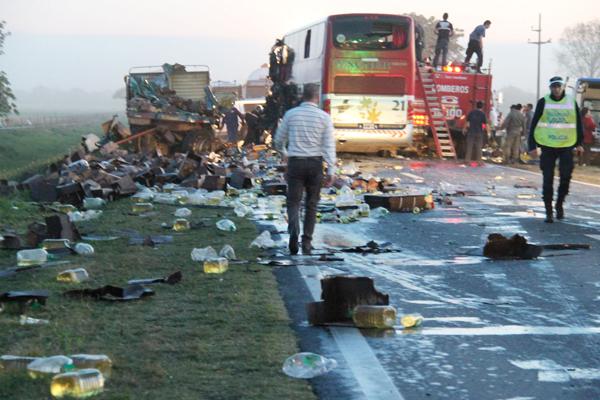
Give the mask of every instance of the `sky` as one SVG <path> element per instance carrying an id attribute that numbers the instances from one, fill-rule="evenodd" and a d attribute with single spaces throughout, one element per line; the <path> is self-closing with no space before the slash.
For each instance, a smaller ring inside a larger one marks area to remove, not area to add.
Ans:
<path id="1" fill-rule="evenodd" d="M 409 2 L 382 0 L 371 2 L 352 0 L 306 0 L 293 2 L 282 0 L 231 1 L 183 0 L 0 0 L 0 20 L 5 20 L 11 35 L 5 42 L 5 54 L 0 56 L 0 69 L 6 72 L 14 90 L 30 90 L 39 86 L 64 90 L 77 89 L 112 92 L 123 86 L 123 77 L 131 66 L 160 65 L 165 62 L 209 65 L 212 79 L 243 82 L 251 72 L 267 61 L 269 49 L 276 38 L 289 31 L 333 14 L 356 12 L 376 12 L 398 14 L 414 12 L 422 15 L 440 17 L 443 12 L 449 12 L 452 24 L 468 33 L 487 18 L 493 21 L 484 42 L 485 66 L 491 59 L 495 88 L 511 86 L 535 93 L 537 66 L 537 49 L 527 41 L 537 39 L 537 33 L 530 30 L 538 24 L 538 14 L 542 13 L 542 40 L 552 39 L 552 43 L 542 47 L 542 88 L 550 76 L 562 72 L 554 53 L 559 38 L 566 27 L 579 22 L 587 22 L 600 15 L 600 0 L 573 0 L 550 5 L 548 0 L 515 1 L 511 0 L 492 2 L 482 0 Z M 466 48 L 467 38 L 461 38 L 461 43 Z"/>

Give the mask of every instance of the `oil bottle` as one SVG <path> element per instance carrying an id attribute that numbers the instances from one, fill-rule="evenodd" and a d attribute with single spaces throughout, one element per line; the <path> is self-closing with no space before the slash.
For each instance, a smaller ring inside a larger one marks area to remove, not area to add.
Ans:
<path id="1" fill-rule="evenodd" d="M 53 397 L 60 398 L 67 396 L 81 398 L 88 397 L 102 392 L 104 385 L 104 378 L 101 372 L 97 369 L 83 369 L 77 371 L 64 373 L 54 376 L 52 380 L 50 390 Z"/>
<path id="2" fill-rule="evenodd" d="M 353 320 L 356 326 L 362 328 L 392 328 L 396 320 L 396 309 L 392 306 L 358 305 L 353 309 Z"/>

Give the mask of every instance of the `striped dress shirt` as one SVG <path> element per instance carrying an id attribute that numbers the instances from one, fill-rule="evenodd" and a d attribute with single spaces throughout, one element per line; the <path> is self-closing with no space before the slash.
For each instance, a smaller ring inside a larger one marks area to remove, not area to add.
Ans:
<path id="1" fill-rule="evenodd" d="M 321 156 L 327 164 L 328 170 L 328 175 L 333 175 L 335 169 L 336 159 L 336 152 L 333 131 L 333 123 L 329 114 L 318 108 L 317 104 L 310 102 L 304 102 L 299 106 L 294 108 L 286 112 L 277 130 L 274 142 L 275 149 L 287 157 L 316 157 Z"/>

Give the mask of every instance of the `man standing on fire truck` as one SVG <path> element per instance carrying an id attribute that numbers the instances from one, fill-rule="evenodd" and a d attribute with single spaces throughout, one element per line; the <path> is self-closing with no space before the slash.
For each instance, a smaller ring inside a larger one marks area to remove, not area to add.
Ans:
<path id="1" fill-rule="evenodd" d="M 490 20 L 486 20 L 482 25 L 478 25 L 469 36 L 469 41 L 468 46 L 466 52 L 466 58 L 464 62 L 465 66 L 468 65 L 474 52 L 478 57 L 476 71 L 481 74 L 481 67 L 483 64 L 483 37 L 485 37 L 486 30 L 490 28 L 491 22 Z"/>
<path id="2" fill-rule="evenodd" d="M 576 148 L 578 153 L 582 153 L 583 130 L 579 110 L 577 105 L 573 98 L 565 95 L 564 88 L 565 83 L 561 77 L 556 76 L 550 79 L 550 93 L 538 100 L 532 121 L 529 135 L 528 148 L 532 157 L 537 155 L 537 147 L 541 147 L 540 165 L 543 175 L 543 191 L 542 196 L 545 204 L 546 216 L 545 223 L 553 223 L 553 209 L 552 205 L 554 172 L 556 162 L 558 158 L 560 179 L 555 207 L 557 219 L 562 220 L 564 216 L 563 204 L 568 192 L 574 164 L 573 157 L 573 149 Z"/>

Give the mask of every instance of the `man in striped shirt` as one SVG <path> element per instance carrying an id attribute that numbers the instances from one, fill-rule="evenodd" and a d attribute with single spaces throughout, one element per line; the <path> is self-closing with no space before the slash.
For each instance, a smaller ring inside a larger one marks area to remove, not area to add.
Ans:
<path id="1" fill-rule="evenodd" d="M 298 242 L 300 230 L 299 217 L 300 206 L 304 192 L 306 192 L 305 207 L 305 214 L 302 239 L 302 254 L 311 254 L 312 247 L 311 243 L 316 221 L 316 212 L 323 180 L 323 160 L 327 165 L 327 178 L 325 182 L 327 186 L 333 182 L 336 159 L 335 143 L 333 133 L 333 124 L 330 115 L 318 108 L 319 96 L 319 86 L 312 84 L 305 84 L 303 91 L 303 102 L 297 107 L 286 112 L 276 132 L 274 143 L 275 148 L 287 162 L 287 177 L 288 183 L 287 196 L 288 230 L 290 235 L 289 248 L 291 255 L 298 254 Z"/>

